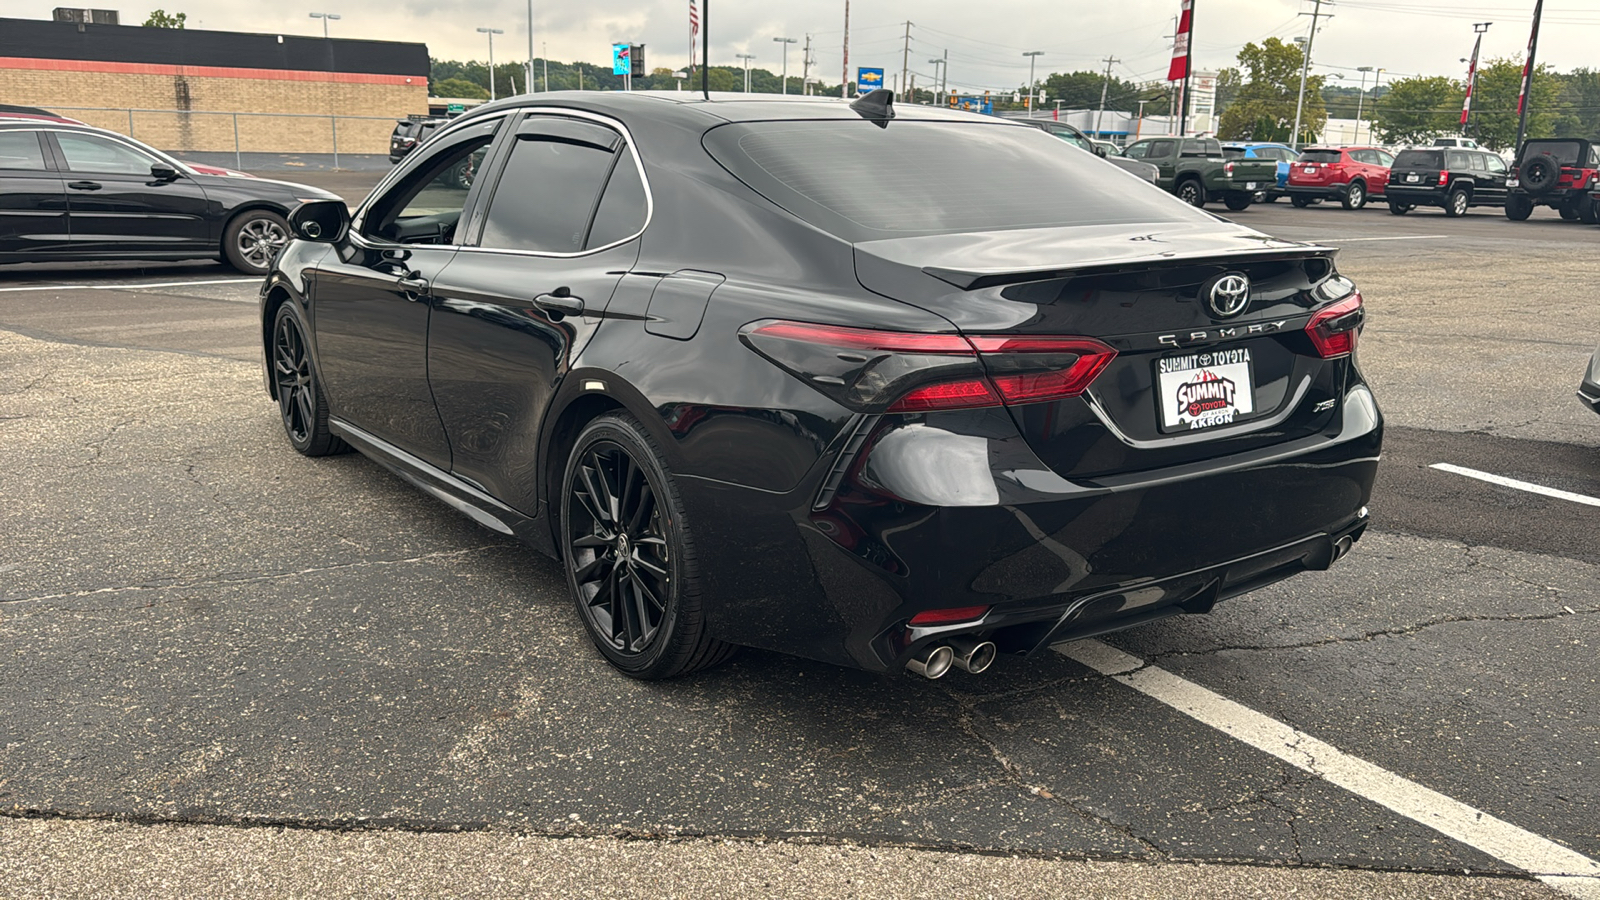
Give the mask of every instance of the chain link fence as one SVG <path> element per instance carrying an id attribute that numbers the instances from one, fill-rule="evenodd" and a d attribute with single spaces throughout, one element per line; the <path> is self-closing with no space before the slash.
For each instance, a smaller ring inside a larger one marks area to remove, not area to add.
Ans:
<path id="1" fill-rule="evenodd" d="M 234 153 L 236 166 L 242 167 L 243 153 L 285 153 L 332 154 L 334 167 L 339 168 L 339 154 L 387 154 L 394 125 L 402 116 L 368 116 L 86 107 L 52 107 L 60 114 L 133 137 L 160 150 L 175 152 Z"/>

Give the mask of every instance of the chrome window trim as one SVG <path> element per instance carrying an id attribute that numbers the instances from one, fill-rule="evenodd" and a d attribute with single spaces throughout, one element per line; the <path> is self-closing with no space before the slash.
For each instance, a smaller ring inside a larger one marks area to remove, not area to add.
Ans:
<path id="1" fill-rule="evenodd" d="M 417 155 L 426 148 L 424 144 L 420 146 L 396 165 L 377 184 L 351 214 L 349 234 L 353 237 L 360 233 L 365 218 L 374 200 L 392 187 L 394 183 L 420 166 L 418 160 L 425 157 Z M 502 122 L 509 117 L 510 110 L 506 113 L 490 115 L 464 122 L 456 122 L 430 136 L 427 143 L 436 143 L 457 128 L 464 130 L 493 122 Z M 388 243 L 383 246 L 402 246 Z"/>
<path id="2" fill-rule="evenodd" d="M 554 115 L 588 120 L 617 131 L 622 137 L 631 155 L 646 196 L 646 214 L 644 222 L 637 231 L 626 237 L 601 246 L 573 252 L 539 251 L 466 245 L 458 247 L 462 252 L 479 252 L 543 258 L 564 259 L 580 258 L 610 250 L 639 238 L 653 221 L 654 203 L 650 183 L 634 138 L 626 126 L 619 120 L 586 111 L 554 107 L 525 107 L 524 111 L 531 114 Z M 597 210 L 609 180 L 596 199 Z M 493 192 L 488 198 L 490 205 L 484 208 L 485 217 L 492 206 Z M 525 117 L 519 125 L 530 120 Z"/>

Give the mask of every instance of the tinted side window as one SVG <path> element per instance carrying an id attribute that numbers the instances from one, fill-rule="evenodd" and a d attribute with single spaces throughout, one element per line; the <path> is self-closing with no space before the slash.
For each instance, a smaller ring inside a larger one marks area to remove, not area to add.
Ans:
<path id="1" fill-rule="evenodd" d="M 1470 164 L 1467 160 L 1468 154 L 1458 150 L 1446 150 L 1446 164 L 1448 169 L 1455 170 L 1460 170 L 1469 168 Z"/>
<path id="2" fill-rule="evenodd" d="M 1469 163 L 1472 170 L 1477 171 L 1486 171 L 1486 164 L 1483 155 L 1475 153 L 1469 155 Z"/>
<path id="3" fill-rule="evenodd" d="M 1148 145 L 1143 143 L 1136 143 L 1128 147 L 1124 152 L 1125 156 L 1132 159 L 1143 159 L 1147 156 Z"/>
<path id="4" fill-rule="evenodd" d="M 487 248 L 569 253 L 582 251 L 595 204 L 615 156 L 611 151 L 591 145 L 551 139 L 538 135 L 521 135 L 513 147 L 489 205 L 480 245 Z"/>
<path id="5" fill-rule="evenodd" d="M 1386 151 L 1382 150 L 1376 150 L 1375 152 L 1378 158 L 1378 163 L 1383 166 L 1388 167 L 1392 167 L 1394 160 L 1394 156 Z"/>
<path id="6" fill-rule="evenodd" d="M 1504 161 L 1496 154 L 1488 153 L 1483 156 L 1488 171 L 1492 173 L 1503 174 L 1507 172 L 1507 167 Z"/>
<path id="7" fill-rule="evenodd" d="M 645 226 L 648 200 L 631 149 L 624 147 L 619 156 L 596 212 L 585 248 L 602 247 L 631 237 Z"/>
<path id="8" fill-rule="evenodd" d="M 86 173 L 131 174 L 148 175 L 155 160 L 120 143 L 89 135 L 58 133 L 56 138 L 70 171 Z"/>
<path id="9" fill-rule="evenodd" d="M 1173 157 L 1176 145 L 1176 141 L 1152 141 L 1148 146 L 1146 158 L 1157 159 L 1163 159 Z"/>
<path id="10" fill-rule="evenodd" d="M 0 131 L 0 169 L 42 171 L 47 169 L 37 133 L 32 131 Z"/>

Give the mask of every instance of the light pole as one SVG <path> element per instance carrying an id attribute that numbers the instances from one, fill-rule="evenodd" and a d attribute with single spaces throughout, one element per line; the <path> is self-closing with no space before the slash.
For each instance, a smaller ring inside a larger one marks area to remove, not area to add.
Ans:
<path id="1" fill-rule="evenodd" d="M 775 37 L 771 40 L 783 44 L 783 53 L 782 78 L 783 80 L 781 94 L 787 94 L 787 63 L 788 45 L 798 43 L 797 39 L 782 37 Z"/>
<path id="2" fill-rule="evenodd" d="M 329 20 L 338 20 L 342 17 L 338 13 L 312 12 L 308 14 L 310 18 L 321 19 L 324 29 L 324 37 L 326 40 L 329 36 L 329 28 L 328 24 Z"/>
<path id="3" fill-rule="evenodd" d="M 479 27 L 475 31 L 488 35 L 489 47 L 489 85 L 491 96 L 490 100 L 494 102 L 497 98 L 495 86 L 494 67 L 493 35 L 505 33 L 502 29 Z"/>
<path id="4" fill-rule="evenodd" d="M 1028 93 L 1027 102 L 1027 117 L 1033 118 L 1033 105 L 1034 79 L 1036 56 L 1043 55 L 1043 51 L 1029 51 L 1022 54 L 1030 59 L 1030 72 L 1027 89 Z"/>
<path id="5" fill-rule="evenodd" d="M 689 77 L 689 73 L 685 70 L 673 71 L 672 75 L 677 82 L 676 89 L 681 92 L 683 80 Z"/>
<path id="6" fill-rule="evenodd" d="M 1360 143 L 1360 136 L 1363 106 L 1364 108 L 1365 84 L 1366 73 L 1373 71 L 1373 67 L 1368 66 L 1356 67 L 1361 74 L 1361 88 L 1358 97 L 1358 106 L 1355 131 L 1355 142 Z"/>
<path id="7" fill-rule="evenodd" d="M 1373 91 L 1374 93 L 1374 116 L 1375 118 L 1376 106 L 1379 101 L 1380 97 L 1378 92 L 1381 76 L 1387 69 L 1380 67 L 1375 70 Z M 1373 133 L 1373 128 L 1369 123 L 1368 130 L 1368 139 L 1371 140 Z"/>
<path id="8" fill-rule="evenodd" d="M 527 0 L 528 59 L 525 75 L 525 93 L 534 93 L 535 76 L 534 69 L 535 52 L 533 0 Z M 548 91 L 547 63 L 546 64 L 545 90 Z"/>
<path id="9" fill-rule="evenodd" d="M 750 84 L 749 61 L 756 57 L 752 54 L 744 54 L 742 53 L 735 56 L 743 61 L 744 71 L 744 93 L 750 93 Z"/>
<path id="10" fill-rule="evenodd" d="M 928 60 L 929 63 L 942 68 L 936 69 L 939 73 L 939 84 L 938 95 L 942 97 L 945 93 L 945 89 L 947 74 L 947 66 L 948 62 L 947 55 L 948 51 L 946 49 L 944 58 L 936 58 Z"/>

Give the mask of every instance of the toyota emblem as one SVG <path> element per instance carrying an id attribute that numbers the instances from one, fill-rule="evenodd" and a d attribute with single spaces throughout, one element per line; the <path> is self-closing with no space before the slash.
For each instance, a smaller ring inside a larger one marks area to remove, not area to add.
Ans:
<path id="1" fill-rule="evenodd" d="M 1226 273 L 1213 281 L 1206 292 L 1206 301 L 1210 310 L 1216 318 L 1230 318 L 1243 312 L 1248 304 L 1250 284 L 1247 276 L 1239 273 Z"/>

